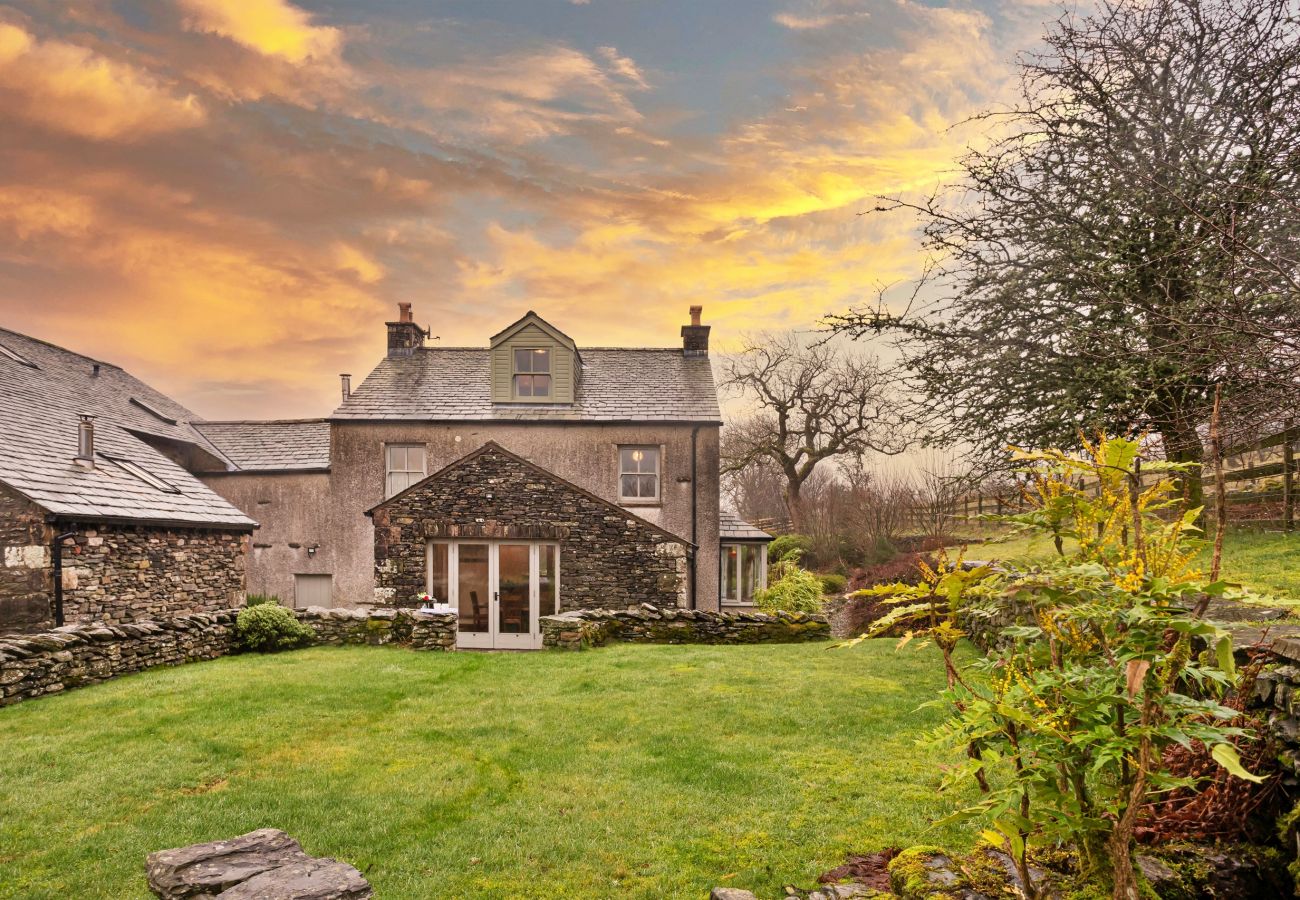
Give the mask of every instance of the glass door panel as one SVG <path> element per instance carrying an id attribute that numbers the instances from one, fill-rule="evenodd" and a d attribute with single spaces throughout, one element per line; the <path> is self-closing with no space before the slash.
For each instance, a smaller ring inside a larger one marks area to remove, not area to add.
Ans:
<path id="1" fill-rule="evenodd" d="M 457 587 L 459 620 L 458 627 L 461 634 L 480 633 L 490 638 L 490 587 L 489 544 L 462 543 L 457 546 Z"/>
<path id="2" fill-rule="evenodd" d="M 551 615 L 559 612 L 558 603 L 559 574 L 558 569 L 558 547 L 554 545 L 539 545 L 539 573 L 538 577 L 539 609 L 539 615 Z"/>
<path id="3" fill-rule="evenodd" d="M 499 634 L 504 635 L 528 634 L 531 630 L 531 579 L 530 565 L 531 547 L 526 544 L 501 544 L 497 546 L 498 556 L 498 585 L 496 595 Z"/>

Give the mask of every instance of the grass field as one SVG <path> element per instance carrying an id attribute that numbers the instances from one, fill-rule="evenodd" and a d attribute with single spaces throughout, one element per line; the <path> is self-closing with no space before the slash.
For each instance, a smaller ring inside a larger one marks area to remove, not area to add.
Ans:
<path id="1" fill-rule="evenodd" d="M 974 835 L 953 827 L 927 831 L 927 824 L 971 797 L 944 797 L 936 791 L 946 754 L 917 746 L 917 737 L 941 718 L 938 709 L 917 710 L 942 684 L 941 668 L 930 653 L 875 640 L 852 650 L 827 651 L 825 644 L 733 647 L 615 646 L 589 653 L 437 654 L 386 648 L 318 648 L 273 656 L 243 656 L 149 672 L 0 711 L 0 896 L 18 898 L 146 898 L 142 861 L 148 851 L 236 835 L 260 827 L 280 827 L 300 839 L 308 853 L 347 859 L 368 874 L 379 897 L 702 898 L 713 884 L 728 884 L 779 897 L 783 883 L 808 884 L 851 852 L 922 841 L 963 849 Z"/>
<path id="2" fill-rule="evenodd" d="M 1300 533 L 1285 534 L 1244 531 L 1230 531 L 1226 534 L 1222 578 L 1237 582 L 1257 592 L 1300 604 Z M 987 558 L 1011 561 L 1030 561 L 1047 557 L 1055 553 L 1050 540 L 1039 538 L 1032 540 L 1022 538 L 1014 540 L 992 540 L 971 546 L 967 554 L 972 558 Z M 1208 548 L 1201 553 L 1202 566 L 1208 571 L 1210 563 L 1210 552 Z"/>

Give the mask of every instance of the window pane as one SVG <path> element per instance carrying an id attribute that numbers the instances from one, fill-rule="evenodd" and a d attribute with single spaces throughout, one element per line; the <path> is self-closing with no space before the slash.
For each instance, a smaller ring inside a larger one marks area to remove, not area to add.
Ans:
<path id="1" fill-rule="evenodd" d="M 638 488 L 638 476 L 634 475 L 623 475 L 620 479 L 620 495 L 625 498 L 631 498 L 639 496 L 637 492 Z"/>
<path id="2" fill-rule="evenodd" d="M 724 545 L 723 550 L 723 570 L 722 574 L 723 594 L 724 599 L 734 600 L 737 598 L 737 577 L 738 545 Z"/>
<path id="3" fill-rule="evenodd" d="M 515 390 L 516 396 L 523 397 L 532 396 L 532 376 L 528 375 L 517 375 L 515 378 Z"/>
<path id="4" fill-rule="evenodd" d="M 387 449 L 387 470 L 390 472 L 404 469 L 405 456 L 403 447 L 389 446 Z"/>
<path id="5" fill-rule="evenodd" d="M 489 545 L 462 543 L 457 547 L 459 572 L 458 584 L 459 630 L 467 632 L 485 632 L 489 630 L 489 601 L 488 588 L 489 580 L 488 557 Z"/>
<path id="6" fill-rule="evenodd" d="M 744 602 L 751 602 L 757 585 L 757 562 L 758 548 L 751 545 L 741 546 L 741 590 L 740 599 Z"/>
<path id="7" fill-rule="evenodd" d="M 498 613 L 498 632 L 506 634 L 527 634 L 531 627 L 530 600 L 530 549 L 529 545 L 503 544 L 497 548 L 498 566 L 498 581 L 496 598 Z"/>
<path id="8" fill-rule="evenodd" d="M 548 615 L 558 611 L 557 599 L 558 593 L 558 547 L 544 545 L 539 548 L 539 593 L 540 615 Z"/>
<path id="9" fill-rule="evenodd" d="M 620 473 L 635 473 L 652 474 L 658 472 L 658 465 L 659 453 L 658 448 L 630 447 L 620 448 Z"/>
<path id="10" fill-rule="evenodd" d="M 515 373 L 550 373 L 550 351 L 546 349 L 515 349 L 514 354 Z"/>
<path id="11" fill-rule="evenodd" d="M 545 397 L 550 396 L 550 375 L 532 375 L 533 396 Z"/>
<path id="12" fill-rule="evenodd" d="M 657 495 L 657 478 L 653 475 L 643 475 L 638 476 L 639 486 L 639 496 L 643 498 L 655 498 Z"/>
<path id="13" fill-rule="evenodd" d="M 418 474 L 416 481 L 423 477 L 425 471 L 424 448 L 423 446 L 407 448 L 407 469 Z"/>
<path id="14" fill-rule="evenodd" d="M 438 604 L 445 604 L 449 602 L 449 544 L 432 544 L 430 548 L 430 567 L 427 591 L 433 603 Z"/>

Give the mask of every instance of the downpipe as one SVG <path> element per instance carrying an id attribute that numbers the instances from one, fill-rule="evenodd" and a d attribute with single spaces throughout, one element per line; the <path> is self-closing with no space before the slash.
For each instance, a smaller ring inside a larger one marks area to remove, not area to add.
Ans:
<path id="1" fill-rule="evenodd" d="M 57 535 L 53 540 L 51 548 L 53 568 L 53 572 L 56 628 L 65 625 L 63 583 L 63 542 L 67 539 L 75 537 L 78 532 L 72 531 Z"/>

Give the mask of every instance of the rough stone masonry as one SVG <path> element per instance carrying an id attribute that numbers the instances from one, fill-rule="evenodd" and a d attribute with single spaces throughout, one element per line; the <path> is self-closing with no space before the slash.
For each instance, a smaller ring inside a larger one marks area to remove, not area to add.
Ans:
<path id="1" fill-rule="evenodd" d="M 433 477 L 394 497 L 371 512 L 375 523 L 376 603 L 383 606 L 416 607 L 425 588 L 427 542 L 438 539 L 508 539 L 557 542 L 560 546 L 561 609 L 627 608 L 646 603 L 659 607 L 683 607 L 687 597 L 686 547 L 682 540 L 602 499 L 535 466 L 491 442 Z"/>
<path id="2" fill-rule="evenodd" d="M 180 615 L 158 621 L 112 624 L 70 625 L 40 634 L 0 637 L 0 707 L 158 666 L 171 666 L 221 657 L 238 651 L 233 628 L 239 609 Z M 418 650 L 445 651 L 455 649 L 456 621 L 455 615 L 405 610 L 357 610 L 310 608 L 296 612 L 297 617 L 315 632 L 314 644 L 343 644 L 396 645 Z"/>
<path id="3" fill-rule="evenodd" d="M 223 610 L 244 602 L 247 535 L 228 531 L 116 525 L 66 526 L 48 522 L 42 509 L 0 484 L 0 634 L 36 632 L 55 625 L 53 541 L 65 530 L 74 534 L 61 543 L 64 618 L 67 623 L 120 623 L 161 619 L 172 615 Z"/>

